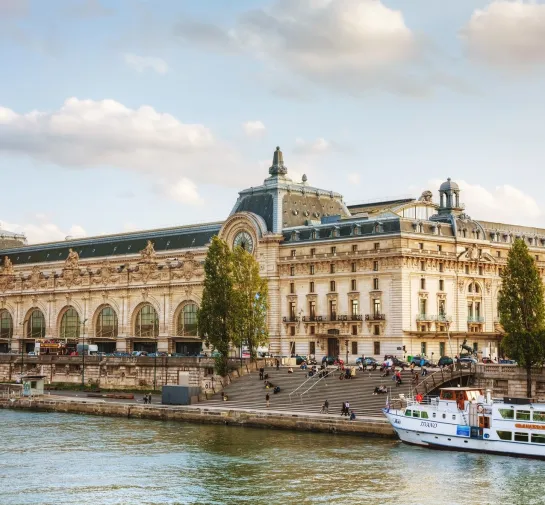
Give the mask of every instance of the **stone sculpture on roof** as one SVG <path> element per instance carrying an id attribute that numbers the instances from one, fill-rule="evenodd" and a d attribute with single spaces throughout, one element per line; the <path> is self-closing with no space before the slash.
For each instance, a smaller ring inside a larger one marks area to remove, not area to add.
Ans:
<path id="1" fill-rule="evenodd" d="M 13 265 L 9 257 L 5 256 L 4 259 L 3 267 L 2 272 L 3 275 L 12 275 L 14 274 L 14 270 Z"/>
<path id="2" fill-rule="evenodd" d="M 271 176 L 280 175 L 287 175 L 287 167 L 284 165 L 283 154 L 278 145 L 274 153 L 272 166 L 268 169 Z"/>
<path id="3" fill-rule="evenodd" d="M 65 262 L 65 264 L 64 268 L 67 269 L 75 269 L 79 267 L 79 254 L 71 249 L 70 247 L 68 256 Z"/>
<path id="4" fill-rule="evenodd" d="M 154 245 L 152 241 L 148 240 L 147 243 L 146 247 L 142 250 L 140 251 L 141 257 L 141 261 L 144 262 L 151 262 L 155 260 L 156 254 L 155 250 L 154 249 Z"/>

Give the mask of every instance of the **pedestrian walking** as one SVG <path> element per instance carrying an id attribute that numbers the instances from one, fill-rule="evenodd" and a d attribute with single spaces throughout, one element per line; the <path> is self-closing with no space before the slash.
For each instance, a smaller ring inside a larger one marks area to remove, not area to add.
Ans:
<path id="1" fill-rule="evenodd" d="M 143 403 L 146 404 L 147 404 L 147 400 L 148 400 L 147 394 L 145 394 L 143 398 Z"/>
<path id="2" fill-rule="evenodd" d="M 265 398 L 266 400 L 266 407 L 269 408 L 270 406 L 270 397 L 269 393 L 267 393 Z"/>
<path id="3" fill-rule="evenodd" d="M 279 359 L 276 359 L 276 370 L 278 371 L 280 366 L 280 362 Z"/>
<path id="4" fill-rule="evenodd" d="M 350 405 L 348 401 L 345 404 L 346 408 L 345 409 L 346 416 L 349 416 Z"/>
<path id="5" fill-rule="evenodd" d="M 262 380 L 264 379 L 264 369 L 262 366 L 259 370 L 259 379 Z"/>
<path id="6" fill-rule="evenodd" d="M 150 393 L 148 393 L 148 404 L 151 404 L 152 402 L 152 394 Z"/>
<path id="7" fill-rule="evenodd" d="M 328 400 L 326 399 L 323 405 L 323 412 L 327 414 L 328 414 L 329 404 Z"/>

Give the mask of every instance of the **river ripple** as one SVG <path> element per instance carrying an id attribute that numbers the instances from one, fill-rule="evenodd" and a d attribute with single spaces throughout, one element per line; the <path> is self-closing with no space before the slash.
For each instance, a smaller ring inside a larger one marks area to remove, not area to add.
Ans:
<path id="1" fill-rule="evenodd" d="M 545 500 L 545 462 L 487 455 L 439 452 L 406 446 L 394 441 L 220 426 L 210 426 L 72 415 L 0 411 L 0 505 L 227 504 L 329 504 L 442 505 L 491 504 L 542 505 Z"/>

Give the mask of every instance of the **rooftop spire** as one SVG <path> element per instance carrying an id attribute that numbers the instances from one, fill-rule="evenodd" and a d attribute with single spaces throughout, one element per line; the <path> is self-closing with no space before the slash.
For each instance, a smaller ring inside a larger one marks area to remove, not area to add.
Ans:
<path id="1" fill-rule="evenodd" d="M 287 167 L 284 165 L 283 154 L 278 145 L 275 152 L 274 152 L 272 165 L 269 169 L 269 173 L 271 176 L 280 175 L 287 175 Z"/>

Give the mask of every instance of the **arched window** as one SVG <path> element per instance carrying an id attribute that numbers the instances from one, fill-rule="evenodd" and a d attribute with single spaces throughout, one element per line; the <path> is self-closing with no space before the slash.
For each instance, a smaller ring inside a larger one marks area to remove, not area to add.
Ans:
<path id="1" fill-rule="evenodd" d="M 0 338 L 6 338 L 11 339 L 13 334 L 13 323 L 11 315 L 7 310 L 0 310 Z"/>
<path id="2" fill-rule="evenodd" d="M 31 314 L 27 324 L 27 338 L 45 338 L 46 329 L 45 318 L 41 310 L 35 308 Z"/>
<path id="3" fill-rule="evenodd" d="M 197 327 L 197 311 L 198 307 L 195 303 L 191 303 L 184 306 L 178 317 L 177 326 L 177 336 L 198 336 Z"/>
<path id="4" fill-rule="evenodd" d="M 157 313 L 153 307 L 149 304 L 142 306 L 137 315 L 135 326 L 135 335 L 139 337 L 158 337 L 159 333 L 159 322 Z"/>
<path id="5" fill-rule="evenodd" d="M 69 308 L 63 315 L 61 321 L 60 334 L 60 338 L 65 339 L 75 340 L 79 338 L 80 334 L 80 320 L 79 316 L 77 312 L 74 308 Z"/>
<path id="6" fill-rule="evenodd" d="M 114 338 L 118 336 L 118 321 L 116 312 L 109 306 L 105 306 L 100 312 L 97 318 L 95 332 L 97 338 Z"/>

